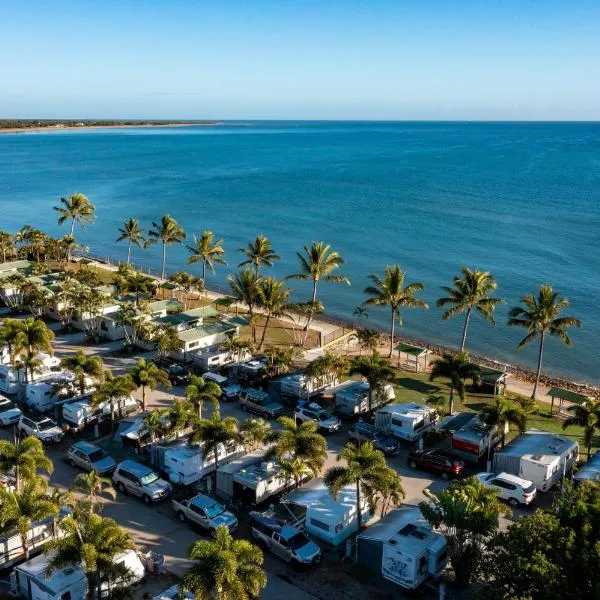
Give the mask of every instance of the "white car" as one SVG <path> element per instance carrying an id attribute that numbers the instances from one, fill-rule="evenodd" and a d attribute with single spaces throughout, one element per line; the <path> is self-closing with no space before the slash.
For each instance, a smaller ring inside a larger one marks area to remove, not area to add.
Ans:
<path id="1" fill-rule="evenodd" d="M 46 417 L 32 418 L 21 416 L 18 426 L 18 430 L 22 434 L 33 436 L 37 438 L 44 443 L 56 443 L 61 441 L 64 435 L 63 431 L 58 427 L 54 421 Z"/>
<path id="2" fill-rule="evenodd" d="M 338 431 L 341 427 L 341 422 L 339 418 L 334 416 L 319 405 L 315 403 L 310 403 L 306 405 L 298 407 L 294 415 L 296 420 L 305 421 L 314 421 L 319 425 L 319 429 L 328 433 L 333 433 Z"/>
<path id="3" fill-rule="evenodd" d="M 0 396 L 0 426 L 5 426 L 12 425 L 16 423 L 21 419 L 22 413 L 20 409 L 10 400 L 4 396 Z"/>
<path id="4" fill-rule="evenodd" d="M 510 474 L 503 472 L 498 474 L 494 473 L 479 473 L 477 477 L 485 487 L 496 489 L 498 498 L 507 501 L 511 506 L 528 505 L 533 501 L 536 496 L 537 491 L 535 486 L 532 482 Z"/>

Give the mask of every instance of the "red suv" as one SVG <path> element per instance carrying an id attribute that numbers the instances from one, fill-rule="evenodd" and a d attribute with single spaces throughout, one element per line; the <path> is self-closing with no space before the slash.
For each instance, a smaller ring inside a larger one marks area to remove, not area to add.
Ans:
<path id="1" fill-rule="evenodd" d="M 420 450 L 412 450 L 408 456 L 408 466 L 412 469 L 420 468 L 426 470 L 438 473 L 445 479 L 452 477 L 460 477 L 463 473 L 465 469 L 464 462 L 449 452 L 442 450 L 432 450 L 428 451 Z"/>

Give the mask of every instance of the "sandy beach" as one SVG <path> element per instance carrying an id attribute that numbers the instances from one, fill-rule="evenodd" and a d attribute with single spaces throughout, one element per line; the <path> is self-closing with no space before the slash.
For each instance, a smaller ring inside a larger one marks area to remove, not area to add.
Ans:
<path id="1" fill-rule="evenodd" d="M 51 132 L 55 131 L 76 130 L 116 129 L 170 127 L 168 128 L 179 127 L 213 127 L 224 125 L 218 122 L 210 123 L 206 122 L 202 123 L 191 123 L 147 123 L 133 124 L 111 125 L 83 125 L 79 126 L 75 125 L 55 126 L 57 125 L 47 126 L 42 126 L 23 128 L 0 128 L 0 134 L 39 132 L 46 131 Z"/>

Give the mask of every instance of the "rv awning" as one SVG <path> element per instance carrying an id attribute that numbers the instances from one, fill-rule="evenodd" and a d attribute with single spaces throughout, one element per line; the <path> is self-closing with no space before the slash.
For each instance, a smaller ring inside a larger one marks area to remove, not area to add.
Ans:
<path id="1" fill-rule="evenodd" d="M 425 348 L 408 344 L 401 343 L 395 347 L 396 351 L 418 357 L 426 355 L 431 351 Z"/>
<path id="2" fill-rule="evenodd" d="M 574 404 L 581 404 L 590 400 L 589 396 L 561 388 L 553 387 L 548 391 L 547 395 L 553 398 L 557 398 L 563 400 L 565 400 Z"/>

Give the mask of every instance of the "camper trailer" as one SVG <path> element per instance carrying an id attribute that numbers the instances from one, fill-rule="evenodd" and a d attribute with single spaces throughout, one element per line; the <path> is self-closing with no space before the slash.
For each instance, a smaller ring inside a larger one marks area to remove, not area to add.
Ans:
<path id="1" fill-rule="evenodd" d="M 500 442 L 502 436 L 496 425 L 488 426 L 481 422 L 477 415 L 472 413 L 472 418 L 459 428 L 452 433 L 452 440 L 451 442 L 453 453 L 467 461 L 474 463 L 478 463 L 481 458 L 489 454 L 494 447 Z"/>
<path id="2" fill-rule="evenodd" d="M 545 492 L 549 490 L 567 474 L 571 471 L 577 460 L 579 452 L 578 443 L 571 439 L 548 432 L 532 429 L 514 439 L 494 455 L 493 468 L 495 472 L 505 472 L 522 478 L 531 481 L 539 491 Z"/>
<path id="3" fill-rule="evenodd" d="M 388 434 L 397 438 L 413 442 L 418 440 L 430 429 L 434 426 L 436 419 L 436 414 L 434 410 L 425 405 L 414 403 L 409 403 L 405 404 L 391 404 L 380 409 L 375 416 L 375 426 Z"/>
<path id="4" fill-rule="evenodd" d="M 54 408 L 56 403 L 79 396 L 80 398 L 78 386 L 75 385 L 73 375 L 69 373 L 62 373 L 62 374 L 35 382 L 27 384 L 25 390 L 25 402 L 30 409 L 44 413 Z M 94 388 L 88 385 L 86 389 L 86 394 L 91 394 Z"/>
<path id="5" fill-rule="evenodd" d="M 331 373 L 323 377 L 311 377 L 302 371 L 281 376 L 269 381 L 268 393 L 277 400 L 287 402 L 295 405 L 299 400 L 307 400 L 337 385 L 338 381 L 337 375 Z"/>
<path id="6" fill-rule="evenodd" d="M 406 589 L 415 590 L 426 581 L 439 575 L 447 564 L 447 544 L 444 535 L 433 531 L 431 527 L 423 518 L 419 509 L 415 506 L 405 506 L 391 511 L 377 523 L 360 533 L 357 538 L 358 554 L 358 562 L 387 579 Z"/>
<path id="7" fill-rule="evenodd" d="M 240 362 L 244 362 L 251 359 L 251 354 L 246 350 L 241 350 L 235 353 L 223 348 L 215 348 L 213 347 L 200 350 L 188 355 L 192 362 L 197 365 L 204 371 L 209 371 Z"/>
<path id="8" fill-rule="evenodd" d="M 369 386 L 368 382 L 347 380 L 332 390 L 335 395 L 335 404 L 336 412 L 341 415 L 347 417 L 353 417 L 368 413 L 369 407 Z M 372 402 L 372 410 L 393 401 L 395 397 L 394 388 L 389 384 L 385 384 L 381 389 L 373 395 Z"/>
<path id="9" fill-rule="evenodd" d="M 358 529 L 356 486 L 352 484 L 342 489 L 336 501 L 322 480 L 314 480 L 287 495 L 282 501 L 288 508 L 290 514 L 302 515 L 294 524 L 304 528 L 307 533 L 326 542 L 335 547 L 342 543 Z M 361 503 L 362 523 L 366 524 L 372 516 L 366 501 L 363 497 Z"/>
<path id="10" fill-rule="evenodd" d="M 290 485 L 290 481 L 280 476 L 280 468 L 278 462 L 271 460 L 264 460 L 267 450 L 263 449 L 240 458 L 218 468 L 217 473 L 217 494 L 227 500 L 237 499 L 251 505 L 257 505 L 282 492 Z"/>
<path id="11" fill-rule="evenodd" d="M 91 396 L 86 396 L 79 399 L 71 400 L 62 405 L 62 416 L 63 420 L 71 430 L 81 430 L 89 424 L 100 422 L 110 418 L 110 403 L 103 403 L 93 408 L 91 407 Z M 137 411 L 140 403 L 131 396 L 119 398 L 115 405 L 115 414 L 118 418 L 132 413 Z"/>
<path id="12" fill-rule="evenodd" d="M 42 381 L 51 377 L 61 374 L 60 361 L 58 358 L 45 353 L 39 353 L 36 358 L 40 361 L 40 368 L 39 372 L 33 372 L 33 379 L 29 372 L 26 377 L 23 369 L 18 369 L 9 364 L 0 364 L 0 391 L 10 394 L 17 394 L 26 381 Z"/>
<path id="13" fill-rule="evenodd" d="M 189 446 L 185 443 L 165 448 L 162 468 L 171 482 L 182 485 L 190 485 L 200 480 L 215 470 L 215 459 L 213 451 L 205 458 L 200 446 Z M 240 446 L 233 444 L 229 446 L 220 446 L 218 452 L 219 465 L 225 465 L 244 455 L 244 449 Z"/>

